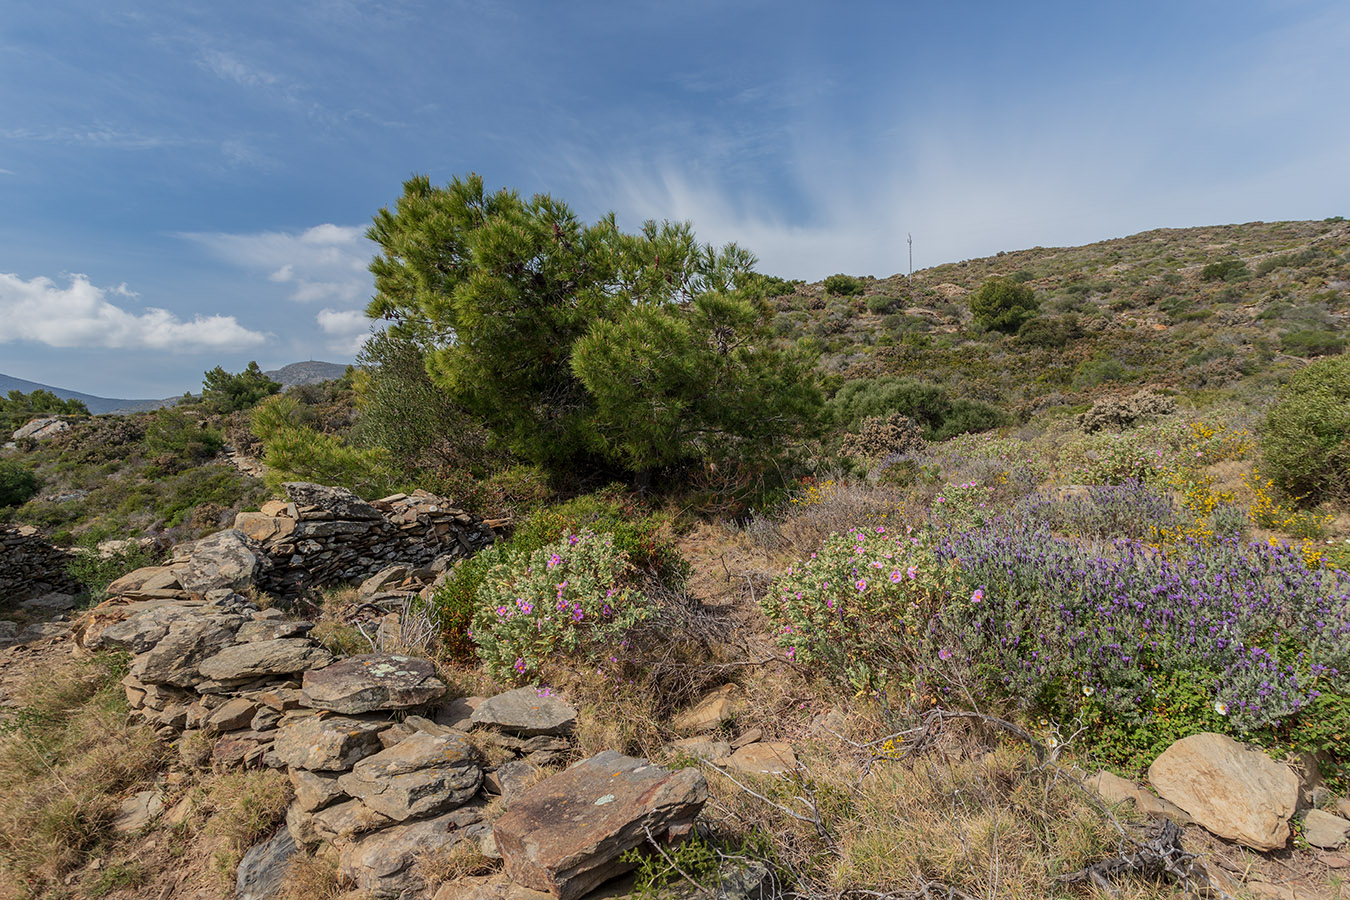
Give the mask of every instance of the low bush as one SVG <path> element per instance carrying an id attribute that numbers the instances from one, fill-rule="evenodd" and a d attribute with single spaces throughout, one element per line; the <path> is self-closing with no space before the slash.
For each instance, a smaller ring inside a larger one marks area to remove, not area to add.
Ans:
<path id="1" fill-rule="evenodd" d="M 149 455 L 166 460 L 160 468 L 172 471 L 212 458 L 220 452 L 224 441 L 221 432 L 194 417 L 177 409 L 164 409 L 154 413 L 145 431 L 144 446 Z"/>
<path id="2" fill-rule="evenodd" d="M 1281 337 L 1281 348 L 1284 353 L 1305 358 L 1328 356 L 1341 353 L 1348 343 L 1345 338 L 1333 332 L 1311 329 L 1304 329 L 1285 333 Z"/>
<path id="3" fill-rule="evenodd" d="M 1350 497 L 1350 356 L 1342 355 L 1314 363 L 1293 376 L 1268 411 L 1261 440 L 1262 470 L 1282 491 L 1306 505 L 1313 505 L 1329 499 Z"/>
<path id="4" fill-rule="evenodd" d="M 863 294 L 863 284 L 861 280 L 852 276 L 841 274 L 835 274 L 824 279 L 823 286 L 826 292 L 838 296 L 856 296 Z"/>
<path id="5" fill-rule="evenodd" d="M 1024 323 L 1035 316 L 1040 305 L 1033 290 L 1024 284 L 1010 279 L 994 278 L 984 283 L 981 288 L 970 296 L 970 308 L 976 322 L 988 330 L 1015 334 Z"/>
<path id="6" fill-rule="evenodd" d="M 33 471 L 16 460 L 0 460 L 0 508 L 23 505 L 37 493 L 38 483 L 36 475 Z"/>
<path id="7" fill-rule="evenodd" d="M 471 636 L 481 660 L 493 676 L 510 680 L 536 679 L 544 663 L 570 660 L 590 667 L 617 659 L 614 654 L 627 631 L 650 615 L 650 603 L 639 587 L 625 553 L 617 548 L 612 535 L 584 530 L 528 554 L 509 554 L 488 569 L 476 594 L 477 609 L 473 618 Z"/>
<path id="8" fill-rule="evenodd" d="M 1250 274 L 1244 261 L 1236 256 L 1206 264 L 1201 270 L 1200 275 L 1201 280 L 1207 282 L 1216 281 L 1229 282 L 1237 280 Z"/>
<path id="9" fill-rule="evenodd" d="M 902 305 L 903 301 L 897 297 L 882 295 L 874 295 L 866 298 L 866 305 L 869 311 L 875 314 L 883 314 L 888 313 Z"/>
<path id="10" fill-rule="evenodd" d="M 1108 427 L 1121 428 L 1131 426 L 1146 418 L 1170 414 L 1176 410 L 1176 403 L 1172 398 L 1156 394 L 1146 389 L 1127 397 L 1108 397 L 1095 401 L 1091 409 L 1077 417 L 1076 424 L 1085 431 L 1091 433 Z"/>
<path id="11" fill-rule="evenodd" d="M 897 412 L 884 418 L 875 416 L 865 418 L 858 433 L 845 435 L 839 454 L 864 459 L 878 459 L 894 454 L 901 454 L 924 448 L 923 433 L 913 420 Z"/>
<path id="12" fill-rule="evenodd" d="M 96 547 L 97 542 L 92 534 L 80 543 L 67 565 L 68 572 L 80 585 L 92 604 L 102 602 L 107 597 L 107 587 L 122 575 L 142 567 L 152 565 L 156 562 L 156 554 L 134 541 L 129 541 L 119 549 L 100 552 Z"/>

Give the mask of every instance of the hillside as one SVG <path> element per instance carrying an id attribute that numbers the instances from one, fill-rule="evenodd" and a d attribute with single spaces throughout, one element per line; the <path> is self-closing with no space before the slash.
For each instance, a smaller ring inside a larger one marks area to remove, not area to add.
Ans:
<path id="1" fill-rule="evenodd" d="M 281 385 L 283 390 L 299 386 L 316 384 L 341 378 L 346 372 L 349 366 L 321 361 L 310 360 L 290 364 L 264 373 L 267 377 Z"/>
<path id="2" fill-rule="evenodd" d="M 943 384 L 956 395 L 994 404 L 1022 418 L 1060 406 L 1079 406 L 1096 396 L 1143 383 L 1203 397 L 1228 396 L 1256 402 L 1308 358 L 1342 350 L 1350 318 L 1350 224 L 1336 219 L 1157 230 L 1074 248 L 1032 248 L 915 271 L 911 284 L 902 276 L 861 279 L 857 296 L 833 296 L 821 284 L 803 285 L 776 299 L 775 331 L 784 337 L 813 336 L 823 347 L 822 370 L 843 380 L 898 374 Z M 1008 277 L 1032 287 L 1041 303 L 1039 319 L 1014 336 L 988 332 L 972 322 L 967 296 L 992 277 Z M 1222 275 L 1205 267 L 1237 259 Z"/>
<path id="3" fill-rule="evenodd" d="M 0 394 L 7 394 L 12 391 L 18 391 L 25 394 L 38 390 L 45 390 L 63 399 L 74 399 L 83 402 L 90 412 L 97 415 L 112 413 L 124 414 L 139 411 L 155 409 L 171 405 L 176 402 L 176 398 L 164 400 L 105 398 L 0 374 Z"/>

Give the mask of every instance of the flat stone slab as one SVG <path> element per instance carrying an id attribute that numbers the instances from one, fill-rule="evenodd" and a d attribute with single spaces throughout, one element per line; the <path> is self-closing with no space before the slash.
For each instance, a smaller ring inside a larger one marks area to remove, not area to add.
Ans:
<path id="1" fill-rule="evenodd" d="M 358 839 L 340 844 L 339 872 L 361 889 L 379 897 L 397 897 L 405 891 L 419 890 L 427 886 L 417 876 L 414 864 L 419 856 L 426 852 L 450 847 L 462 840 L 471 838 L 482 819 L 481 811 L 472 807 L 464 807 L 437 817 L 388 827 Z"/>
<path id="2" fill-rule="evenodd" d="M 316 771 L 347 771 L 359 760 L 379 752 L 381 745 L 378 734 L 390 723 L 336 716 L 330 717 L 311 715 L 285 722 L 277 729 L 274 748 L 279 758 L 288 766 Z"/>
<path id="3" fill-rule="evenodd" d="M 470 717 L 471 723 L 526 737 L 541 735 L 565 735 L 571 733 L 577 721 L 577 710 L 555 697 L 541 695 L 537 688 L 523 687 L 490 698 L 479 704 Z"/>
<path id="4" fill-rule="evenodd" d="M 423 732 L 416 732 L 396 745 L 357 762 L 351 771 L 337 779 L 342 791 L 359 799 L 372 809 L 397 821 L 438 813 L 464 804 L 476 794 L 483 778 L 482 759 L 476 747 L 461 735 L 435 735 Z"/>
<path id="5" fill-rule="evenodd" d="M 428 660 L 392 654 L 365 654 L 347 658 L 326 667 L 304 672 L 302 689 L 306 704 L 312 707 L 348 714 L 356 714 L 378 710 L 404 709 L 425 705 L 443 696 L 447 688 L 435 675 L 434 665 Z"/>
<path id="6" fill-rule="evenodd" d="M 270 900 L 279 893 L 292 857 L 298 849 L 288 830 L 283 827 L 271 838 L 250 848 L 241 860 L 237 870 L 235 900 Z"/>
<path id="7" fill-rule="evenodd" d="M 686 835 L 708 797 L 706 779 L 695 768 L 675 772 L 613 751 L 605 751 L 522 791 L 494 826 L 494 835 L 508 875 L 515 882 L 534 890 L 547 892 L 559 900 L 574 900 L 612 877 L 634 868 L 634 863 L 620 862 L 619 855 L 646 842 L 648 830 L 656 839 Z"/>
<path id="8" fill-rule="evenodd" d="M 1292 769 L 1260 751 L 1246 747 L 1223 734 L 1201 733 L 1184 738 L 1170 745 L 1149 767 L 1149 780 L 1162 798 L 1177 805 L 1209 832 L 1260 851 L 1283 848 L 1290 837 L 1289 819 L 1294 815 L 1299 799 L 1299 779 Z"/>
<path id="9" fill-rule="evenodd" d="M 1303 835 L 1310 845 L 1323 849 L 1337 849 L 1350 842 L 1350 821 L 1326 811 L 1318 809 L 1311 809 L 1306 814 L 1303 825 Z"/>
<path id="10" fill-rule="evenodd" d="M 797 765 L 795 754 L 790 744 L 783 742 L 763 742 L 746 745 L 736 750 L 728 759 L 716 761 L 731 771 L 749 775 L 780 775 L 795 769 Z"/>
<path id="11" fill-rule="evenodd" d="M 308 638 L 279 638 L 241 643 L 228 647 L 201 662 L 197 669 L 203 677 L 212 680 L 226 682 L 272 675 L 289 675 L 319 666 L 328 666 L 334 658 L 328 650 Z"/>

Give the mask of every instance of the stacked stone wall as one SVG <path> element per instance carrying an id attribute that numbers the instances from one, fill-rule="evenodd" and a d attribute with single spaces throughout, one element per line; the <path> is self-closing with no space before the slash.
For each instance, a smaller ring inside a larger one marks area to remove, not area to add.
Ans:
<path id="1" fill-rule="evenodd" d="M 74 594 L 79 586 L 68 573 L 67 567 L 71 557 L 69 551 L 51 545 L 34 526 L 23 525 L 0 525 L 0 597 L 12 603 L 53 592 Z"/>

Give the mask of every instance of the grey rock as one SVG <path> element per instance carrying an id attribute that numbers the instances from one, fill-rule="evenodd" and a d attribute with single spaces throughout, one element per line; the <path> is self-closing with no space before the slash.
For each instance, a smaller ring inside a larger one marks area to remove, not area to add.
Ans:
<path id="1" fill-rule="evenodd" d="M 235 900 L 270 900 L 279 893 L 292 857 L 299 849 L 287 829 L 283 827 L 270 839 L 254 846 L 246 852 L 237 869 Z"/>
<path id="2" fill-rule="evenodd" d="M 209 733 L 215 733 L 243 729 L 249 725 L 257 711 L 257 702 L 240 697 L 230 700 L 213 710 L 207 715 L 203 723 L 203 728 Z M 186 709 L 184 717 L 186 721 Z"/>
<path id="3" fill-rule="evenodd" d="M 159 642 L 176 622 L 203 614 L 202 603 L 165 600 L 146 600 L 131 603 L 116 609 L 108 609 L 106 613 L 92 616 L 79 641 L 81 646 L 89 650 L 112 649 L 128 650 L 135 654 L 147 652 Z M 119 612 L 125 617 L 117 619 L 111 617 Z"/>
<path id="4" fill-rule="evenodd" d="M 327 486 L 302 482 L 290 482 L 282 485 L 289 500 L 297 506 L 316 507 L 331 513 L 335 518 L 354 520 L 377 520 L 382 518 L 380 511 L 345 488 Z"/>
<path id="5" fill-rule="evenodd" d="M 287 675 L 331 664 L 333 657 L 329 651 L 308 638 L 279 638 L 232 645 L 199 662 L 198 670 L 204 678 L 225 682 L 264 676 Z"/>
<path id="6" fill-rule="evenodd" d="M 312 826 L 314 834 L 323 840 L 333 842 L 386 827 L 394 823 L 394 820 L 372 809 L 357 799 L 353 799 L 331 805 L 312 814 Z"/>
<path id="7" fill-rule="evenodd" d="M 695 768 L 675 772 L 607 750 L 528 788 L 494 824 L 494 835 L 508 875 L 515 882 L 533 890 L 546 891 L 559 900 L 574 900 L 612 877 L 634 868 L 634 863 L 619 860 L 623 852 L 648 842 L 648 832 L 659 840 L 687 835 L 708 796 L 706 780 Z"/>
<path id="8" fill-rule="evenodd" d="M 337 783 L 344 792 L 359 799 L 372 809 L 397 821 L 429 815 L 462 805 L 474 796 L 482 782 L 482 759 L 476 747 L 461 735 L 439 735 L 417 732 L 397 745 L 357 762 L 351 772 L 340 777 Z"/>
<path id="9" fill-rule="evenodd" d="M 140 831 L 149 825 L 163 810 L 163 798 L 157 790 L 145 790 L 134 795 L 121 803 L 112 823 L 114 830 L 121 834 L 128 834 Z"/>
<path id="10" fill-rule="evenodd" d="M 267 562 L 266 554 L 261 545 L 237 529 L 228 529 L 175 548 L 175 563 L 172 568 L 180 585 L 189 592 L 205 593 L 212 590 L 224 588 L 240 590 L 253 586 Z"/>
<path id="11" fill-rule="evenodd" d="M 148 651 L 136 657 L 130 668 L 130 673 L 145 684 L 166 684 L 181 687 L 191 687 L 206 679 L 198 671 L 198 664 L 233 643 L 235 632 L 242 622 L 242 617 L 231 614 L 212 614 L 183 619 L 173 623 L 164 636 Z"/>
<path id="12" fill-rule="evenodd" d="M 363 581 L 359 588 L 359 593 L 363 596 L 370 596 L 396 587 L 404 582 L 410 575 L 408 566 L 398 565 L 387 567 Z"/>
<path id="13" fill-rule="evenodd" d="M 1340 848 L 1350 841 L 1350 821 L 1326 811 L 1318 809 L 1312 809 L 1307 812 L 1304 819 L 1303 835 L 1309 844 L 1318 848 L 1332 850 Z"/>
<path id="14" fill-rule="evenodd" d="M 346 771 L 360 760 L 381 750 L 379 734 L 390 723 L 356 718 L 307 716 L 283 722 L 277 730 L 274 748 L 277 754 L 288 766 L 316 771 Z"/>
<path id="15" fill-rule="evenodd" d="M 294 789 L 294 802 L 304 811 L 313 812 L 331 804 L 342 798 L 347 796 L 339 785 L 337 776 L 324 775 L 302 769 L 290 769 L 288 773 Z"/>
<path id="16" fill-rule="evenodd" d="M 474 818 L 475 811 L 465 808 L 436 817 L 393 826 L 342 845 L 339 854 L 339 872 L 359 888 L 381 898 L 397 897 L 407 891 L 421 890 L 426 887 L 416 875 L 414 864 L 419 856 L 427 851 L 449 847 L 462 840 L 472 838 L 471 829 L 481 821 L 481 814 Z"/>
<path id="17" fill-rule="evenodd" d="M 472 723 L 524 737 L 539 735 L 568 735 L 576 725 L 577 710 L 555 697 L 542 695 L 536 688 L 524 687 L 489 698 L 475 709 L 470 718 Z"/>
<path id="18" fill-rule="evenodd" d="M 73 628 L 69 622 L 39 622 L 30 624 L 23 628 L 17 636 L 17 641 L 21 643 L 28 643 L 68 636 Z"/>
<path id="19" fill-rule="evenodd" d="M 71 610 L 75 604 L 75 598 L 70 594 L 51 592 L 21 602 L 20 606 L 24 609 L 38 613 L 52 614 Z"/>
<path id="20" fill-rule="evenodd" d="M 347 658 L 328 667 L 305 672 L 301 687 L 309 706 L 349 714 L 381 710 L 403 709 L 425 705 L 441 697 L 447 688 L 436 676 L 434 665 L 428 660 L 390 654 L 367 654 Z"/>
<path id="21" fill-rule="evenodd" d="M 308 635 L 314 626 L 313 622 L 302 620 L 277 620 L 255 616 L 253 620 L 246 622 L 240 627 L 236 639 L 240 643 L 246 643 L 286 638 L 299 638 Z"/>
<path id="22" fill-rule="evenodd" d="M 35 440 L 43 440 L 51 438 L 71 428 L 70 423 L 64 419 L 53 417 L 44 417 L 31 420 L 12 433 L 12 440 L 17 441 L 28 439 Z"/>

